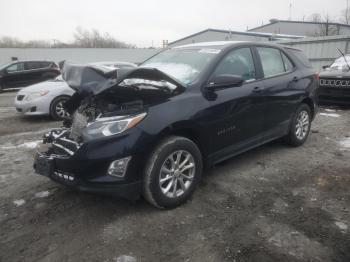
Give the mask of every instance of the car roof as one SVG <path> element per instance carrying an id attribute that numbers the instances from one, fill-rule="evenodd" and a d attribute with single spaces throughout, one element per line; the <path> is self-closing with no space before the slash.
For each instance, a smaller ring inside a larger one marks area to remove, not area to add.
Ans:
<path id="1" fill-rule="evenodd" d="M 128 62 L 118 61 L 105 61 L 101 62 L 96 62 L 90 63 L 88 64 L 95 65 L 124 65 L 129 66 L 136 67 L 136 65 L 132 63 Z"/>
<path id="2" fill-rule="evenodd" d="M 275 43 L 268 42 L 254 41 L 214 41 L 212 42 L 201 42 L 197 43 L 189 44 L 173 47 L 172 49 L 193 48 L 204 48 L 202 47 L 210 48 L 223 49 L 227 47 L 245 44 L 250 45 L 261 45 L 275 47 L 279 47 L 296 50 L 300 51 L 302 50 L 292 47 Z"/>
<path id="3" fill-rule="evenodd" d="M 11 64 L 21 62 L 47 62 L 54 63 L 54 61 L 48 60 L 15 60 L 17 61 L 12 61 L 7 64 Z"/>

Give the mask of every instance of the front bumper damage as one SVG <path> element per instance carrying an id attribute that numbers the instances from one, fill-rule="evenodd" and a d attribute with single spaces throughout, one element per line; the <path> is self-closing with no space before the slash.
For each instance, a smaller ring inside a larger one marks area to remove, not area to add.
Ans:
<path id="1" fill-rule="evenodd" d="M 44 136 L 43 147 L 35 156 L 34 168 L 36 172 L 64 185 L 84 191 L 115 195 L 133 199 L 138 198 L 142 189 L 143 169 L 146 160 L 145 155 L 155 143 L 155 136 L 139 127 L 137 122 L 123 120 L 125 125 L 133 125 L 128 128 L 112 124 L 132 116 L 134 121 L 139 116 L 143 115 L 138 121 L 142 120 L 146 116 L 146 112 L 151 106 L 168 101 L 169 98 L 179 94 L 185 90 L 184 86 L 176 80 L 157 69 L 151 68 L 141 68 L 120 70 L 103 67 L 65 64 L 62 73 L 63 78 L 70 87 L 76 91 L 72 97 L 65 103 L 65 109 L 72 117 L 64 126 L 69 127 L 54 130 Z M 98 120 L 105 118 L 105 122 Z"/>
<path id="2" fill-rule="evenodd" d="M 134 200 L 139 198 L 142 187 L 142 182 L 137 175 L 137 157 L 132 158 L 126 169 L 123 177 L 112 176 L 108 174 L 108 169 L 111 163 L 120 157 L 116 154 L 108 155 L 93 151 L 101 146 L 87 143 L 79 143 L 69 138 L 70 129 L 60 128 L 51 131 L 43 136 L 43 143 L 36 153 L 33 167 L 36 173 L 47 177 L 56 182 L 77 190 L 108 195 L 121 197 Z"/>

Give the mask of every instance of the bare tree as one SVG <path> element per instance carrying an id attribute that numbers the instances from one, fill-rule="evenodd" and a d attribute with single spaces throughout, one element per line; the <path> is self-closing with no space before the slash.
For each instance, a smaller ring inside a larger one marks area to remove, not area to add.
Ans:
<path id="1" fill-rule="evenodd" d="M 16 38 L 5 36 L 1 38 L 0 39 L 0 47 L 4 48 L 8 47 L 7 48 L 15 47 L 13 48 L 22 47 L 23 43 L 19 40 Z"/>
<path id="2" fill-rule="evenodd" d="M 322 17 L 321 14 L 317 13 L 314 13 L 310 15 L 307 19 L 308 21 L 315 22 L 320 22 L 322 21 Z"/>
<path id="3" fill-rule="evenodd" d="M 318 13 L 315 13 L 310 16 L 309 15 L 308 21 L 312 22 L 319 23 L 318 28 L 312 32 L 308 32 L 310 36 L 326 36 L 339 35 L 339 33 L 340 27 L 335 24 L 333 19 L 327 14 L 322 16 L 322 15 Z"/>
<path id="4" fill-rule="evenodd" d="M 135 46 L 117 40 L 107 33 L 101 34 L 98 30 L 94 29 L 91 30 L 91 31 L 78 27 L 75 32 L 74 35 L 75 40 L 73 44 L 73 45 L 77 47 L 92 48 L 135 48 Z"/>
<path id="5" fill-rule="evenodd" d="M 350 8 L 348 8 L 343 10 L 342 9 L 340 20 L 338 20 L 342 23 L 347 24 L 349 25 L 350 23 Z"/>
<path id="6" fill-rule="evenodd" d="M 42 40 L 32 40 L 25 42 L 13 37 L 12 37 L 5 36 L 0 38 L 0 48 L 45 48 L 50 47 L 50 43 L 48 41 Z"/>
<path id="7" fill-rule="evenodd" d="M 91 48 L 136 48 L 136 46 L 117 40 L 109 34 L 105 33 L 101 34 L 98 30 L 94 29 L 90 30 L 86 30 L 80 27 L 79 26 L 74 34 L 74 39 L 73 43 L 63 43 L 56 39 L 52 39 L 52 41 L 38 40 L 22 41 L 16 38 L 7 36 L 0 37 L 0 48 L 70 48 L 74 47 Z"/>

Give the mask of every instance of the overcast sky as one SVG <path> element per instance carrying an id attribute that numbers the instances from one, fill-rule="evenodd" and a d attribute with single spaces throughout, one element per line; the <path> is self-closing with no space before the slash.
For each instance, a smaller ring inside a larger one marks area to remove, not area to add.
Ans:
<path id="1" fill-rule="evenodd" d="M 252 28 L 268 22 L 270 18 L 289 19 L 289 6 L 292 2 L 292 20 L 301 20 L 313 13 L 328 14 L 335 18 L 340 16 L 342 10 L 346 8 L 346 0 L 230 0 L 137 0 L 39 0 L 0 0 L 0 36 L 12 36 L 23 40 L 36 39 L 58 39 L 62 41 L 72 41 L 75 29 L 79 26 L 88 29 L 96 28 L 102 32 L 107 32 L 119 40 L 134 44 L 140 47 L 151 46 L 153 41 L 154 46 L 160 46 L 162 39 L 166 39 L 170 42 L 208 28 L 237 30 L 238 31 L 245 31 L 247 27 Z"/>

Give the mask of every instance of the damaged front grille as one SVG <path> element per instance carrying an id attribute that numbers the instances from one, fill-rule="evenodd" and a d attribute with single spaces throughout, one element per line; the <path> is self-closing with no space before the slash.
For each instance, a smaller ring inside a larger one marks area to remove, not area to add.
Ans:
<path id="1" fill-rule="evenodd" d="M 53 152 L 52 151 L 53 154 L 71 156 L 79 149 L 81 145 L 77 142 L 70 139 L 70 129 L 62 128 L 61 129 L 57 129 L 53 130 L 44 136 L 44 143 L 51 143 Z"/>
<path id="2" fill-rule="evenodd" d="M 69 138 L 77 142 L 81 136 L 81 133 L 83 129 L 87 126 L 88 122 L 88 120 L 86 116 L 76 111 L 73 116 L 73 120 L 69 136 Z"/>

